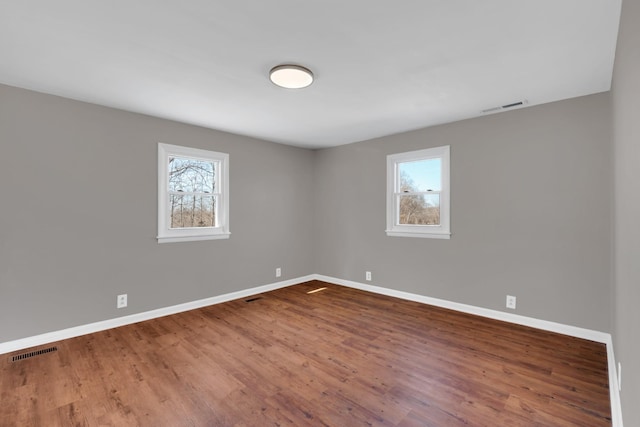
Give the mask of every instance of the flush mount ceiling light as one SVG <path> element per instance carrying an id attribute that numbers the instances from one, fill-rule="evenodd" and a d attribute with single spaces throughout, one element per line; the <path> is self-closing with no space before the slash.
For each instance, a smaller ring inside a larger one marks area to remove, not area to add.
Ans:
<path id="1" fill-rule="evenodd" d="M 287 64 L 279 65 L 271 69 L 269 76 L 271 81 L 276 85 L 284 88 L 295 89 L 300 89 L 309 86 L 313 81 L 313 73 L 308 69 L 302 66 Z"/>

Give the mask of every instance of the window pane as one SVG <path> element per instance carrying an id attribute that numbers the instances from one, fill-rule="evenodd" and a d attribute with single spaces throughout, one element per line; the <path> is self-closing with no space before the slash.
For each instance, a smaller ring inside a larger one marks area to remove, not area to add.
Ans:
<path id="1" fill-rule="evenodd" d="M 171 228 L 202 227 L 216 227 L 216 204 L 215 196 L 172 195 L 171 194 L 169 200 L 170 206 Z"/>
<path id="2" fill-rule="evenodd" d="M 440 194 L 425 194 L 421 195 L 399 195 L 399 224 L 406 225 L 440 225 Z"/>
<path id="3" fill-rule="evenodd" d="M 430 159 L 408 162 L 398 163 L 400 187 L 398 192 L 417 192 L 438 191 L 442 191 L 442 183 L 441 179 L 442 173 L 442 162 L 439 157 L 434 159 Z"/>
<path id="4" fill-rule="evenodd" d="M 213 193 L 215 189 L 215 162 L 185 158 L 173 157 L 169 157 L 169 191 L 199 192 L 202 193 Z"/>

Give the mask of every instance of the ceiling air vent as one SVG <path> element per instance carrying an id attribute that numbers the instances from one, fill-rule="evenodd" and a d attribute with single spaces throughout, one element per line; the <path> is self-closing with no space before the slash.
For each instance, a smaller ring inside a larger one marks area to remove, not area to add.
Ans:
<path id="1" fill-rule="evenodd" d="M 481 111 L 484 114 L 501 111 L 504 110 L 528 104 L 528 100 L 522 100 L 524 101 L 520 101 L 511 103 L 496 107 L 485 109 Z"/>
<path id="2" fill-rule="evenodd" d="M 512 103 L 510 104 L 504 105 L 500 108 L 504 109 L 511 108 L 517 106 L 525 104 L 521 101 L 519 102 Z"/>

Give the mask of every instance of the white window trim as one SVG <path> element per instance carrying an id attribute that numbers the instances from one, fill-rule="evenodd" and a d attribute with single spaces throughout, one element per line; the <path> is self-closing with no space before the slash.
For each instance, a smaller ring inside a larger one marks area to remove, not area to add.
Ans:
<path id="1" fill-rule="evenodd" d="M 389 155 L 387 157 L 387 225 L 386 232 L 387 236 L 445 239 L 450 239 L 451 234 L 450 229 L 450 146 L 442 146 L 433 148 Z M 440 194 L 440 225 L 402 225 L 398 223 L 398 216 L 396 187 L 398 176 L 398 163 L 430 159 L 442 158 L 442 190 Z"/>
<path id="2" fill-rule="evenodd" d="M 230 238 L 229 219 L 229 154 L 181 146 L 159 143 L 158 148 L 158 233 L 157 237 L 158 243 L 197 241 L 203 240 L 226 239 Z M 170 229 L 170 218 L 168 198 L 168 162 L 170 156 L 182 157 L 219 162 L 218 180 L 217 185 L 220 191 L 217 201 L 219 205 L 217 221 L 220 226 L 214 227 L 199 227 L 176 229 Z"/>

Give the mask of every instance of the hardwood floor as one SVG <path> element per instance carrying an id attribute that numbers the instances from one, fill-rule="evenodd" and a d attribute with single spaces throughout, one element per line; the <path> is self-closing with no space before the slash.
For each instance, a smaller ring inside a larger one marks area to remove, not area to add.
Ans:
<path id="1" fill-rule="evenodd" d="M 606 351 L 601 344 L 315 281 L 259 295 L 258 299 L 239 300 L 54 343 L 58 350 L 11 363 L 11 353 L 0 364 L 0 426 L 10 426 L 474 426 L 611 426 Z M 307 294 L 323 286 L 326 290 Z"/>

